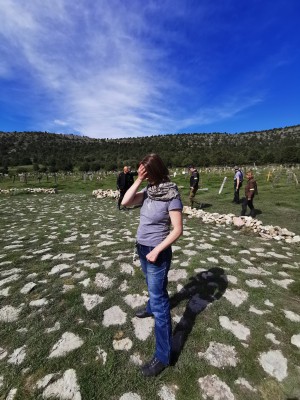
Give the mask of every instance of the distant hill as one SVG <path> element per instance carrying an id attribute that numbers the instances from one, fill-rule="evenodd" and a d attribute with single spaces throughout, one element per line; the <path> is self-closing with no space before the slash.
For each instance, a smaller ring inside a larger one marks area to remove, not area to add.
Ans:
<path id="1" fill-rule="evenodd" d="M 135 167 L 140 159 L 149 152 L 157 152 L 169 166 L 185 166 L 192 163 L 198 166 L 246 164 L 253 163 L 259 164 L 274 163 L 300 163 L 300 125 L 281 128 L 236 134 L 218 133 L 204 133 L 172 134 L 147 137 L 116 139 L 93 139 L 83 136 L 58 134 L 43 132 L 0 132 L 0 166 L 2 166 L 2 172 L 10 166 L 26 165 L 33 164 L 36 170 L 41 167 L 50 171 L 63 170 L 70 170 L 75 167 L 85 170 L 97 170 L 101 168 L 108 170 L 119 169 L 125 164 Z"/>

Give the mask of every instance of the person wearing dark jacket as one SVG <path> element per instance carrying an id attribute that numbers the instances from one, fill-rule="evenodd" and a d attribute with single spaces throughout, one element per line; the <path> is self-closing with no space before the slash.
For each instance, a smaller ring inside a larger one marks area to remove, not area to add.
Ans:
<path id="1" fill-rule="evenodd" d="M 190 203 L 190 207 L 193 208 L 194 202 L 194 198 L 198 189 L 199 185 L 199 174 L 196 168 L 195 169 L 193 165 L 191 165 L 188 167 L 190 174 L 190 191 L 189 195 Z"/>
<path id="2" fill-rule="evenodd" d="M 127 190 L 131 187 L 134 182 L 134 180 L 133 176 L 138 174 L 136 173 L 132 173 L 129 168 L 128 166 L 124 166 L 123 171 L 124 172 L 119 173 L 117 180 L 117 189 L 120 191 L 120 195 L 118 201 L 118 208 L 120 211 L 121 207 L 121 203 Z"/>
<path id="3" fill-rule="evenodd" d="M 245 198 L 243 199 L 241 216 L 245 216 L 246 215 L 247 207 L 248 206 L 250 210 L 250 216 L 254 218 L 255 216 L 255 210 L 253 204 L 253 200 L 256 193 L 257 195 L 257 184 L 254 178 L 253 173 L 250 169 L 246 174 L 247 183 L 245 187 Z"/>

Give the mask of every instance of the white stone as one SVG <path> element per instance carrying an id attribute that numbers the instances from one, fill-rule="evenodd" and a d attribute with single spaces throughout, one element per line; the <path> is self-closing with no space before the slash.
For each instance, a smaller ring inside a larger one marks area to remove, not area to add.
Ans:
<path id="1" fill-rule="evenodd" d="M 202 250 L 206 250 L 214 248 L 212 247 L 214 246 L 208 243 L 204 243 L 199 245 L 198 244 L 197 249 Z"/>
<path id="2" fill-rule="evenodd" d="M 287 289 L 290 284 L 294 282 L 294 280 L 292 279 L 287 279 L 281 280 L 271 279 L 272 282 L 277 285 L 283 288 Z"/>
<path id="3" fill-rule="evenodd" d="M 206 376 L 198 379 L 198 383 L 199 383 L 202 394 L 204 400 L 208 399 L 217 400 L 235 400 L 235 398 L 230 388 L 226 383 L 222 381 L 215 375 L 208 375 Z"/>
<path id="4" fill-rule="evenodd" d="M 5 400 L 12 400 L 14 399 L 17 392 L 17 390 L 18 389 L 14 388 L 10 390 Z"/>
<path id="5" fill-rule="evenodd" d="M 50 328 L 46 328 L 45 331 L 45 333 L 51 333 L 56 331 L 60 329 L 60 322 L 57 321 L 54 326 Z"/>
<path id="6" fill-rule="evenodd" d="M 270 310 L 262 310 L 258 309 L 255 307 L 251 305 L 249 309 L 249 311 L 254 313 L 258 315 L 262 315 L 270 312 Z"/>
<path id="7" fill-rule="evenodd" d="M 6 357 L 8 353 L 4 348 L 0 347 L 0 360 L 4 359 Z"/>
<path id="8" fill-rule="evenodd" d="M 237 321 L 230 321 L 228 317 L 224 316 L 219 316 L 219 321 L 222 327 L 232 332 L 238 339 L 243 340 L 247 340 L 250 336 L 250 332 L 249 328 L 248 328 Z"/>
<path id="9" fill-rule="evenodd" d="M 253 388 L 253 386 L 251 386 L 249 382 L 244 378 L 238 378 L 234 383 L 238 385 L 240 385 L 251 391 L 256 392 L 257 392 L 257 389 Z"/>
<path id="10" fill-rule="evenodd" d="M 230 346 L 220 343 L 214 342 L 210 342 L 207 350 L 203 353 L 199 352 L 198 355 L 201 358 L 205 358 L 208 363 L 213 366 L 219 368 L 227 367 L 231 366 L 234 367 L 237 365 L 238 361 L 237 355 L 234 346 Z"/>
<path id="11" fill-rule="evenodd" d="M 270 375 L 277 379 L 277 380 L 281 382 L 283 380 L 287 377 L 287 360 L 283 355 L 280 350 L 273 350 L 263 353 L 261 353 L 259 357 L 259 362 L 264 370 Z"/>
<path id="12" fill-rule="evenodd" d="M 107 289 L 112 287 L 114 282 L 115 278 L 110 278 L 105 275 L 101 273 L 97 273 L 95 277 L 95 285 L 98 287 L 102 289 Z"/>
<path id="13" fill-rule="evenodd" d="M 300 349 L 300 334 L 296 334 L 298 335 L 293 335 L 291 338 L 291 343 Z"/>
<path id="14" fill-rule="evenodd" d="M 134 354 L 130 356 L 130 361 L 135 365 L 140 366 L 144 363 L 143 362 L 141 358 L 140 354 L 136 353 L 134 353 Z"/>
<path id="15" fill-rule="evenodd" d="M 43 299 L 34 300 L 29 303 L 30 306 L 37 307 L 43 306 L 48 304 L 48 300 L 45 298 L 41 298 Z"/>
<path id="16" fill-rule="evenodd" d="M 261 281 L 256 279 L 251 279 L 253 280 L 246 280 L 245 282 L 249 287 L 258 288 L 262 288 L 267 286 Z"/>
<path id="17" fill-rule="evenodd" d="M 104 311 L 104 317 L 102 323 L 105 327 L 107 327 L 113 325 L 121 325 L 125 323 L 127 314 L 121 310 L 122 309 L 118 306 L 114 306 Z"/>
<path id="18" fill-rule="evenodd" d="M 58 273 L 59 273 L 64 270 L 71 268 L 71 266 L 67 264 L 60 264 L 55 266 L 54 266 L 48 274 L 48 275 L 52 275 Z"/>
<path id="19" fill-rule="evenodd" d="M 223 295 L 228 301 L 236 307 L 238 307 L 248 299 L 248 293 L 244 291 L 241 289 L 227 289 Z"/>
<path id="20" fill-rule="evenodd" d="M 161 400 L 176 400 L 176 393 L 178 389 L 178 386 L 176 385 L 163 385 L 158 392 L 158 395 Z"/>
<path id="21" fill-rule="evenodd" d="M 65 332 L 59 341 L 55 343 L 51 350 L 51 354 L 50 352 L 49 358 L 52 358 L 64 356 L 70 352 L 82 346 L 84 342 L 83 341 L 80 337 L 70 332 Z"/>
<path id="22" fill-rule="evenodd" d="M 129 351 L 132 347 L 133 343 L 132 342 L 129 338 L 123 338 L 125 339 L 115 340 L 113 342 L 113 346 L 114 350 L 118 351 L 122 350 Z"/>
<path id="23" fill-rule="evenodd" d="M 142 400 L 140 396 L 138 394 L 131 392 L 127 392 L 129 393 L 126 393 L 121 396 L 119 400 Z"/>
<path id="24" fill-rule="evenodd" d="M 84 305 L 89 312 L 91 310 L 95 307 L 103 302 L 104 298 L 96 294 L 93 295 L 85 293 L 82 293 L 82 297 L 84 302 Z"/>
<path id="25" fill-rule="evenodd" d="M 183 269 L 171 269 L 168 273 L 168 278 L 169 282 L 175 282 L 182 279 L 186 279 L 187 277 L 187 271 Z"/>
<path id="26" fill-rule="evenodd" d="M 225 262 L 228 264 L 233 265 L 237 263 L 237 261 L 233 258 L 229 256 L 223 255 L 221 255 L 220 258 Z"/>
<path id="27" fill-rule="evenodd" d="M 8 305 L 9 306 L 5 306 L 0 309 L 0 321 L 7 322 L 13 322 L 17 320 L 22 307 L 16 308 L 12 306 Z"/>
<path id="28" fill-rule="evenodd" d="M 127 291 L 129 287 L 128 286 L 127 280 L 124 280 L 119 287 L 119 289 L 121 292 L 125 292 Z"/>
<path id="29" fill-rule="evenodd" d="M 268 333 L 270 334 L 266 334 L 265 337 L 270 340 L 273 344 L 278 345 L 280 344 L 280 341 L 278 341 L 273 333 Z"/>
<path id="30" fill-rule="evenodd" d="M 61 253 L 53 257 L 53 260 L 70 260 L 75 257 L 76 254 L 66 253 Z"/>
<path id="31" fill-rule="evenodd" d="M 26 356 L 26 345 L 25 345 L 21 347 L 16 349 L 9 358 L 7 362 L 11 364 L 20 365 L 24 360 Z"/>
<path id="32" fill-rule="evenodd" d="M 129 264 L 121 264 L 121 270 L 120 268 L 121 273 L 126 273 L 133 276 L 134 274 L 134 268 Z"/>
<path id="33" fill-rule="evenodd" d="M 62 400 L 81 400 L 80 388 L 77 383 L 77 379 L 75 370 L 69 369 L 64 373 L 62 378 L 51 384 L 44 390 L 43 394 L 43 398 L 57 397 Z"/>
<path id="34" fill-rule="evenodd" d="M 294 322 L 300 322 L 300 315 L 297 314 L 291 311 L 287 310 L 283 310 L 284 313 L 286 318 Z"/>
<path id="35" fill-rule="evenodd" d="M 38 389 L 44 389 L 50 382 L 55 375 L 56 374 L 49 374 L 47 375 L 36 382 L 35 387 Z"/>
<path id="36" fill-rule="evenodd" d="M 148 296 L 142 296 L 138 294 L 130 294 L 126 296 L 125 295 L 124 299 L 126 303 L 127 304 L 132 308 L 134 309 L 137 308 L 144 306 L 145 304 L 148 300 Z"/>
<path id="37" fill-rule="evenodd" d="M 31 291 L 35 288 L 36 284 L 34 282 L 30 282 L 26 284 L 25 284 L 21 290 L 20 289 L 20 293 L 25 294 L 29 293 Z"/>
<path id="38" fill-rule="evenodd" d="M 97 356 L 96 357 L 96 361 L 102 361 L 103 365 L 105 365 L 107 361 L 107 352 L 99 347 L 100 346 L 97 346 L 96 351 Z"/>
<path id="39" fill-rule="evenodd" d="M 0 280 L 0 287 L 6 285 L 6 284 L 11 282 L 16 281 L 20 278 L 20 275 L 16 274 L 14 274 L 4 279 Z"/>
<path id="40" fill-rule="evenodd" d="M 154 327 L 154 319 L 152 318 L 145 318 L 143 319 L 135 317 L 131 320 L 134 327 L 135 336 L 139 339 L 139 340 L 144 341 L 149 337 Z"/>
<path id="41" fill-rule="evenodd" d="M 266 306 L 273 307 L 274 307 L 274 304 L 267 299 L 267 301 L 266 299 L 264 303 Z"/>
<path id="42" fill-rule="evenodd" d="M 216 264 L 219 263 L 218 259 L 217 259 L 213 257 L 208 257 L 207 259 L 209 262 L 216 263 Z"/>
<path id="43" fill-rule="evenodd" d="M 232 284 L 237 284 L 238 280 L 237 277 L 236 277 L 232 275 L 227 275 L 228 282 L 230 282 Z"/>
<path id="44" fill-rule="evenodd" d="M 246 269 L 239 269 L 239 271 L 243 272 L 250 275 L 258 275 L 265 276 L 272 275 L 272 273 L 264 270 L 263 268 L 259 267 L 258 268 L 254 267 L 250 267 Z"/>
<path id="45" fill-rule="evenodd" d="M 9 296 L 10 287 L 7 287 L 7 288 L 0 290 L 0 296 L 7 297 Z"/>

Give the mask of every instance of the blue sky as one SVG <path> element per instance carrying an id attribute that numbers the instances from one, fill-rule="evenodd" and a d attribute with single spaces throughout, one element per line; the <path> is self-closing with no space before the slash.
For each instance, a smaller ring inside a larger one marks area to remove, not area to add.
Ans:
<path id="1" fill-rule="evenodd" d="M 300 32 L 299 28 L 300 0 L 111 0 L 0 0 L 0 131 L 44 131 L 60 133 L 73 133 L 96 138 L 130 137 L 171 133 L 200 132 L 244 132 L 300 124 Z"/>

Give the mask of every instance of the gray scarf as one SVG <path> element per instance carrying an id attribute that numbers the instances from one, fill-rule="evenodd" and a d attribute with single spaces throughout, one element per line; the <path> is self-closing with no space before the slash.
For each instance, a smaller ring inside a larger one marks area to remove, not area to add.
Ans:
<path id="1" fill-rule="evenodd" d="M 164 182 L 157 185 L 148 185 L 147 188 L 147 193 L 148 197 L 152 200 L 163 201 L 168 201 L 174 199 L 180 199 L 180 195 L 178 190 L 177 185 L 171 182 Z"/>

